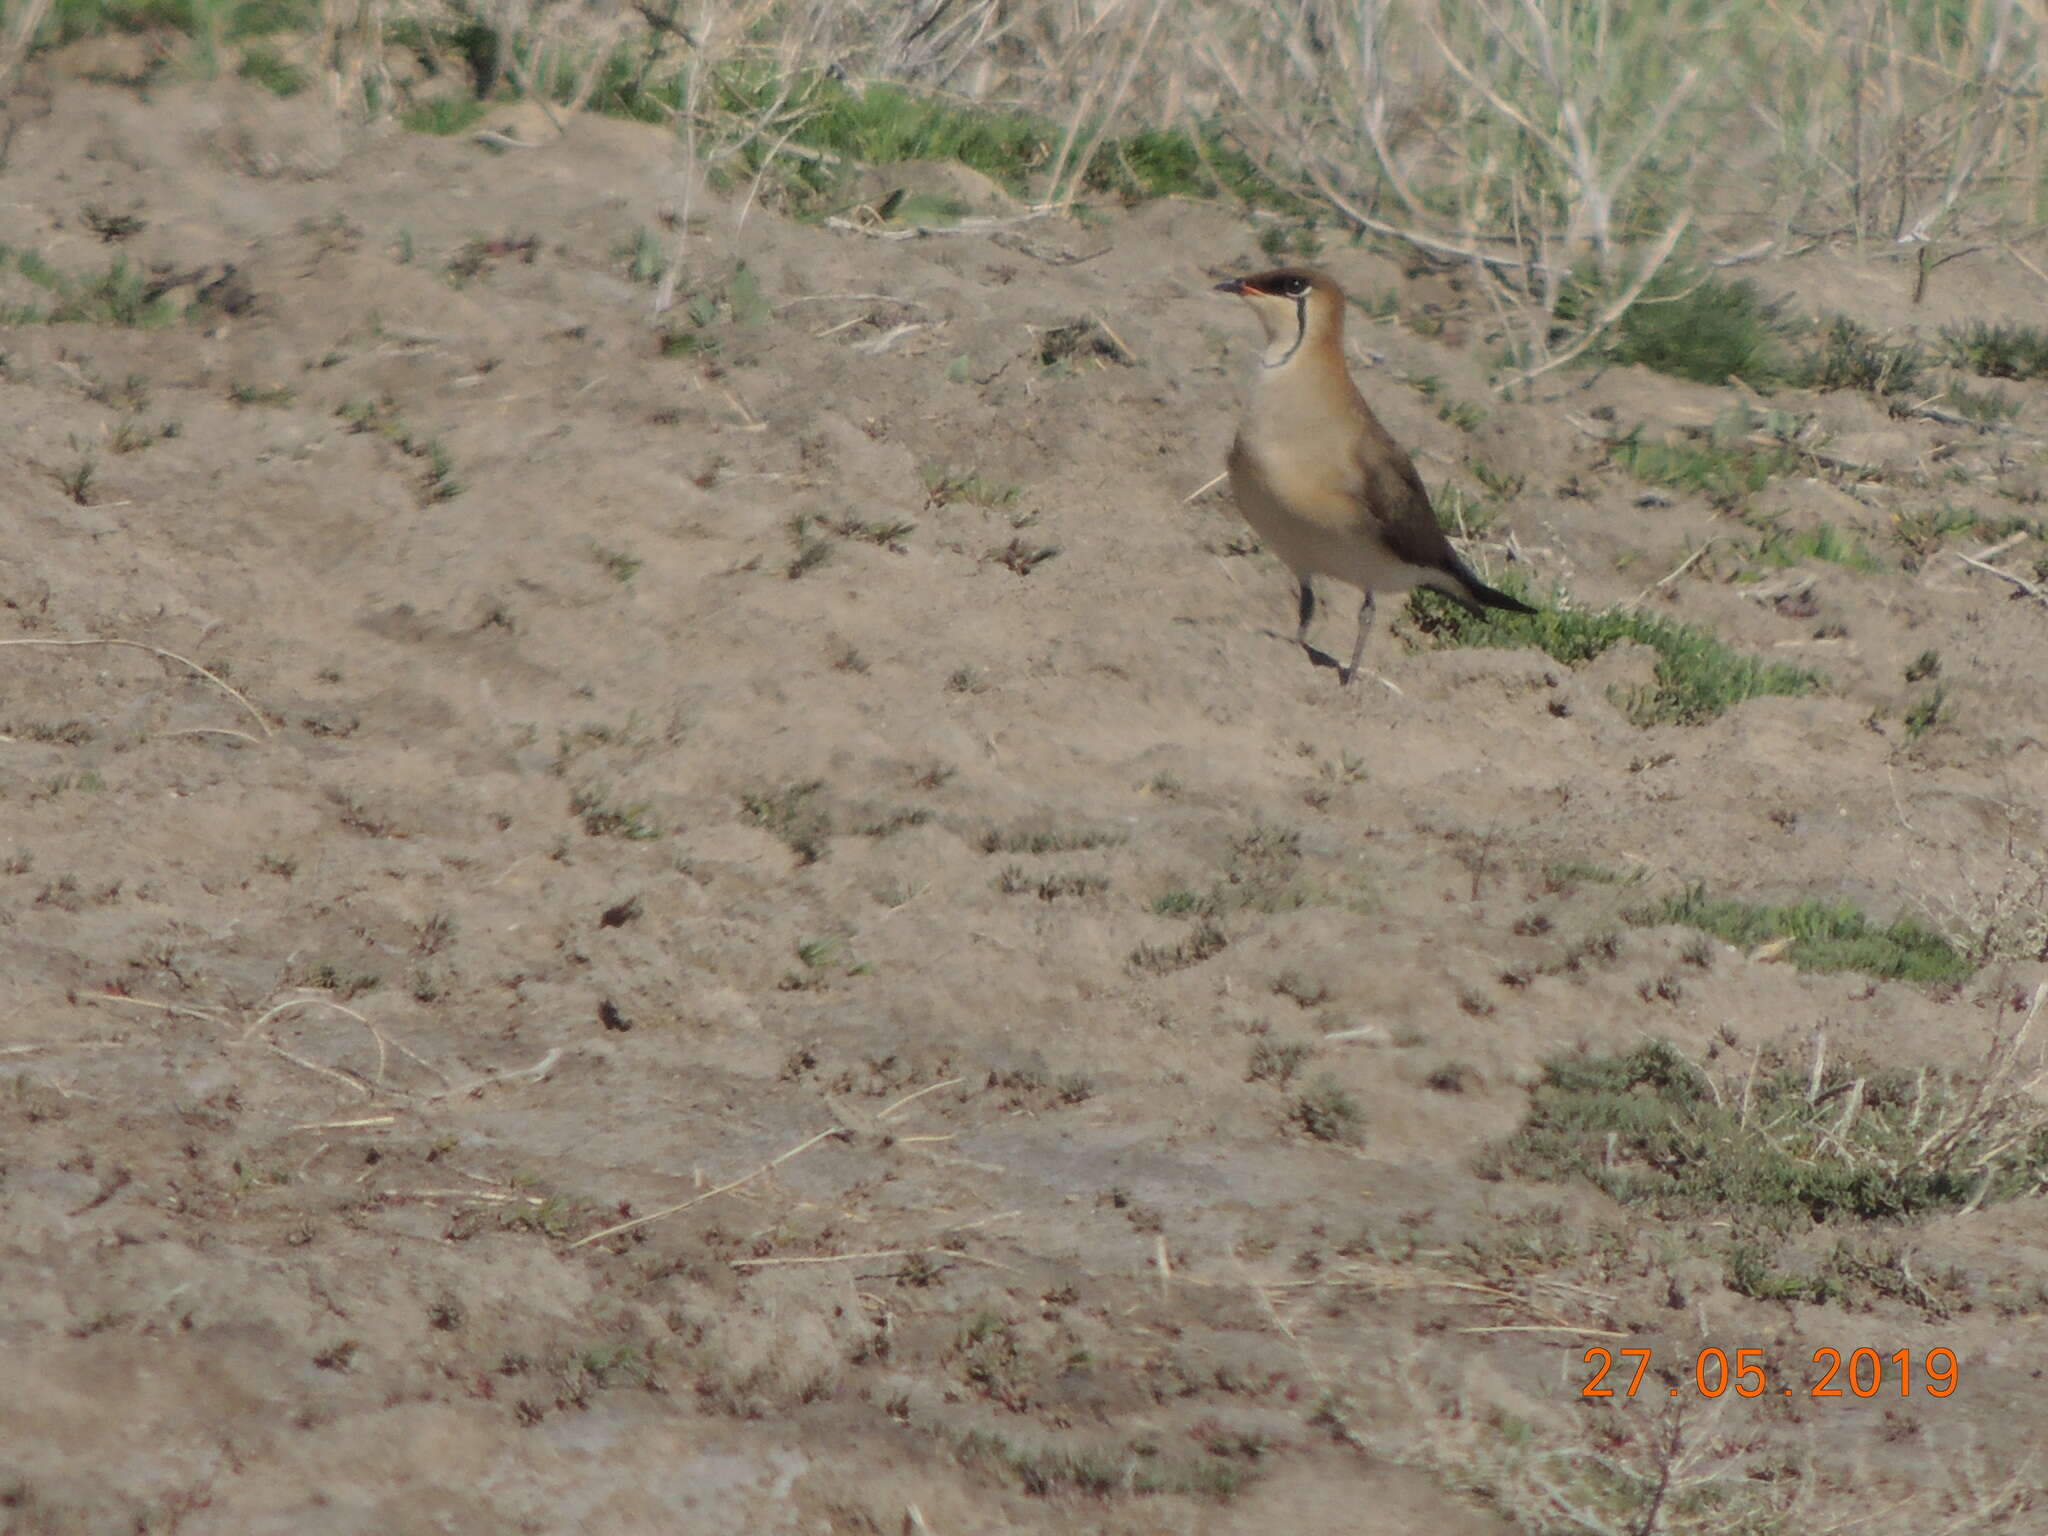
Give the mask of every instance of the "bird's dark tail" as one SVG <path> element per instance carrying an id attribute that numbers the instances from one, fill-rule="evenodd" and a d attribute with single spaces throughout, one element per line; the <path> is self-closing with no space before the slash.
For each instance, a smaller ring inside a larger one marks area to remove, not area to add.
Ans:
<path id="1" fill-rule="evenodd" d="M 1523 614 L 1535 614 L 1538 609 L 1516 597 L 1487 585 L 1460 561 L 1452 574 L 1453 580 L 1442 583 L 1437 588 L 1476 616 L 1488 608 Z"/>

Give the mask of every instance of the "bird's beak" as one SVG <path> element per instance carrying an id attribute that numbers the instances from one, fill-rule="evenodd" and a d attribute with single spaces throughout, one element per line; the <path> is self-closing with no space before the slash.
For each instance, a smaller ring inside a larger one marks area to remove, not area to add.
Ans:
<path id="1" fill-rule="evenodd" d="M 1234 296 L 1246 296 L 1255 291 L 1249 288 L 1245 281 L 1241 279 L 1231 279 L 1216 285 L 1213 291 Z"/>

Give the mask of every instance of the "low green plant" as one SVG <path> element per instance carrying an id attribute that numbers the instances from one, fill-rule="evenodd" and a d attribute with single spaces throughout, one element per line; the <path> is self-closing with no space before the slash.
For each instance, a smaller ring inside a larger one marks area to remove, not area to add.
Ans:
<path id="1" fill-rule="evenodd" d="M 586 834 L 593 837 L 613 837 L 631 841 L 650 841 L 664 836 L 663 829 L 649 818 L 649 807 L 639 803 L 625 804 L 613 802 L 603 785 L 591 785 L 574 792 L 570 804 L 571 813 L 579 818 Z"/>
<path id="2" fill-rule="evenodd" d="M 1293 1103 L 1291 1114 L 1294 1121 L 1306 1132 L 1317 1139 L 1340 1143 L 1353 1143 L 1363 1138 L 1364 1114 L 1354 1097 L 1330 1076 L 1324 1074 L 1317 1077 Z"/>
<path id="3" fill-rule="evenodd" d="M 1903 723 L 1909 740 L 1916 741 L 1944 722 L 1947 714 L 1945 686 L 1937 683 L 1934 688 L 1907 708 L 1903 718 Z"/>
<path id="4" fill-rule="evenodd" d="M 1038 824 L 1005 829 L 992 827 L 985 832 L 980 842 L 982 853 L 1039 854 L 1077 851 L 1119 845 L 1126 841 L 1126 834 L 1118 830 L 1081 828 L 1067 829 Z"/>
<path id="5" fill-rule="evenodd" d="M 1819 560 L 1864 573 L 1876 572 L 1884 567 L 1861 538 L 1850 539 L 1837 525 L 1822 523 L 1809 528 L 1788 531 L 1775 529 L 1765 534 L 1755 547 L 1750 557 L 1756 563 L 1777 568 L 1786 568 L 1811 560 Z"/>
<path id="6" fill-rule="evenodd" d="M 1959 381 L 1952 381 L 1940 397 L 1956 414 L 1983 427 L 1995 427 L 2015 420 L 2020 413 L 2020 402 L 1996 386 L 1979 389 L 1973 389 Z"/>
<path id="7" fill-rule="evenodd" d="M 0 325 L 47 324 L 88 324 L 130 329 L 153 329 L 174 323 L 182 318 L 182 310 L 153 290 L 147 276 L 123 255 L 117 253 L 103 271 L 77 274 L 62 271 L 33 251 L 14 252 L 16 268 L 29 282 L 49 295 L 49 302 L 0 307 Z"/>
<path id="8" fill-rule="evenodd" d="M 1014 484 L 997 481 L 974 472 L 961 471 L 934 465 L 926 467 L 922 474 L 928 505 L 937 508 L 960 502 L 991 508 L 1012 505 L 1021 493 L 1021 487 Z"/>
<path id="9" fill-rule="evenodd" d="M 289 97 L 304 89 L 310 79 L 305 71 L 289 61 L 275 49 L 264 45 L 253 45 L 246 50 L 237 69 L 237 75 L 258 85 L 280 97 Z"/>
<path id="10" fill-rule="evenodd" d="M 1881 927 L 1852 903 L 1811 898 L 1789 906 L 1756 905 L 1733 900 L 1709 898 L 1703 886 L 1693 885 L 1683 893 L 1624 913 L 1628 921 L 1637 926 L 1685 925 L 1746 949 L 1778 939 L 1791 940 L 1785 956 L 1799 969 L 1820 972 L 1858 971 L 1882 978 L 1929 983 L 1961 980 L 1975 969 L 1969 959 L 1938 934 L 1908 916 Z"/>
<path id="11" fill-rule="evenodd" d="M 741 796 L 742 809 L 749 819 L 782 840 L 804 865 L 815 863 L 824 853 L 827 839 L 834 832 L 834 819 L 823 798 L 824 781 L 808 780 L 746 792 Z"/>
<path id="12" fill-rule="evenodd" d="M 1170 945 L 1142 944 L 1129 953 L 1129 962 L 1134 970 L 1163 975 L 1198 965 L 1222 951 L 1229 943 L 1227 935 L 1213 920 L 1204 917 L 1186 937 Z"/>
<path id="13" fill-rule="evenodd" d="M 1781 445 L 1756 446 L 1745 441 L 1722 442 L 1712 438 L 1676 442 L 1644 441 L 1640 427 L 1608 446 L 1609 460 L 1649 484 L 1701 494 L 1720 509 L 1732 509 L 1763 488 L 1775 476 L 1796 472 L 1802 462 L 1796 453 Z"/>
<path id="14" fill-rule="evenodd" d="M 1410 612 L 1423 633 L 1438 646 L 1534 647 L 1569 665 L 1583 662 L 1626 640 L 1646 645 L 1658 654 L 1653 684 L 1616 693 L 1616 701 L 1637 725 L 1701 723 L 1748 699 L 1768 695 L 1801 695 L 1821 688 L 1825 680 L 1814 672 L 1787 663 L 1763 662 L 1733 651 L 1708 632 L 1662 618 L 1620 609 L 1597 613 L 1551 607 L 1526 615 L 1491 610 L 1475 616 L 1433 593 L 1419 591 L 1411 597 Z M 1527 582 L 1512 568 L 1501 577 L 1500 587 L 1518 596 L 1527 596 Z"/>
<path id="15" fill-rule="evenodd" d="M 265 385 L 243 382 L 238 382 L 230 386 L 229 397 L 232 402 L 239 405 L 256 405 L 278 407 L 289 405 L 296 397 L 296 391 L 292 386 L 280 384 Z"/>
<path id="16" fill-rule="evenodd" d="M 1997 323 L 1975 321 L 1959 327 L 1944 327 L 1940 337 L 1948 361 L 1983 377 L 2024 381 L 2048 376 L 2048 328 L 2015 322 Z"/>
<path id="17" fill-rule="evenodd" d="M 452 136 L 473 130 L 487 115 L 487 104 L 470 96 L 443 96 L 413 103 L 399 113 L 401 125 L 410 131 L 439 136 Z"/>
<path id="18" fill-rule="evenodd" d="M 1781 381 L 1787 368 L 1789 324 L 1780 304 L 1766 298 L 1749 279 L 1729 280 L 1674 266 L 1659 274 L 1621 317 L 1603 348 L 1606 358 L 1618 364 L 1638 364 L 1674 376 L 1717 385 L 1736 380 L 1766 391 Z M 1600 300 L 1595 290 L 1582 282 L 1568 289 L 1558 306 L 1559 319 L 1570 320 L 1597 310 Z"/>
<path id="19" fill-rule="evenodd" d="M 2036 1193 L 2048 1171 L 2048 1119 L 2022 1092 L 1929 1069 L 1883 1069 L 1845 1058 L 1816 1069 L 1781 1063 L 1723 1085 L 1666 1043 L 1657 1040 L 1620 1055 L 1570 1055 L 1546 1061 L 1524 1122 L 1499 1151 L 1499 1168 L 1525 1177 L 1586 1180 L 1625 1204 L 1646 1205 L 1665 1215 L 1731 1216 L 1739 1236 L 1840 1219 L 1903 1219 Z M 1736 1255 L 1751 1283 L 1769 1283 L 1768 1254 Z"/>
<path id="20" fill-rule="evenodd" d="M 1924 354 L 1916 344 L 1892 344 L 1846 316 L 1837 316 L 1826 323 L 1817 342 L 1801 358 L 1791 373 L 1792 382 L 1819 390 L 1855 390 L 1881 398 L 1914 392 L 1921 385 L 1925 366 Z"/>

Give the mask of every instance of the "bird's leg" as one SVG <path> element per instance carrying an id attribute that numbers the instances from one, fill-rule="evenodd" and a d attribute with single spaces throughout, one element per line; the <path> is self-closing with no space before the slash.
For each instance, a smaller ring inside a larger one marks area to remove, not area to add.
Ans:
<path id="1" fill-rule="evenodd" d="M 1349 666 L 1342 675 L 1341 684 L 1348 687 L 1358 675 L 1363 652 L 1374 614 L 1374 600 L 1371 591 L 1366 591 L 1359 610 L 1357 632 Z"/>
<path id="2" fill-rule="evenodd" d="M 1311 620 L 1315 609 L 1315 598 L 1309 576 L 1304 575 L 1299 578 L 1299 594 L 1297 643 L 1306 648 Z"/>

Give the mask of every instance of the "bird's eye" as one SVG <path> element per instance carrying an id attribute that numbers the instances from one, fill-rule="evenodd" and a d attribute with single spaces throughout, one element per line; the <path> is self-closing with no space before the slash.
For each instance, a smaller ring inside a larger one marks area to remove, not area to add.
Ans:
<path id="1" fill-rule="evenodd" d="M 1277 290 L 1281 295 L 1292 298 L 1297 298 L 1308 292 L 1309 284 L 1301 277 L 1289 277 L 1277 285 Z"/>

